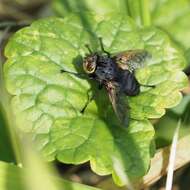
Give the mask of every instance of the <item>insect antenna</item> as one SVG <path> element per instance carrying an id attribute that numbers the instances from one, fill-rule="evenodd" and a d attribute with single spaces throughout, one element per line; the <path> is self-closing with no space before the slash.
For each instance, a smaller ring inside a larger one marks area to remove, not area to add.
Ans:
<path id="1" fill-rule="evenodd" d="M 104 48 L 103 41 L 101 37 L 97 38 L 99 39 L 101 50 L 105 53 L 110 57 L 110 53 L 105 50 Z"/>
<path id="2" fill-rule="evenodd" d="M 93 53 L 89 45 L 90 44 L 85 44 L 85 46 L 88 50 L 91 55 Z"/>

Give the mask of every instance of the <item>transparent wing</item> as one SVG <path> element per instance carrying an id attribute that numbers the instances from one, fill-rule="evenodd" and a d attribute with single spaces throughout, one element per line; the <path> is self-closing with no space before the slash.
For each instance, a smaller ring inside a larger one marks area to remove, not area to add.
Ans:
<path id="1" fill-rule="evenodd" d="M 112 82 L 108 82 L 106 85 L 106 88 L 108 92 L 109 98 L 112 104 L 113 109 L 115 113 L 122 125 L 126 126 L 126 128 L 129 124 L 129 108 L 127 102 L 126 95 L 122 93 L 120 93 L 120 89 L 119 88 L 116 84 Z"/>
<path id="2" fill-rule="evenodd" d="M 115 55 L 114 55 L 113 59 L 114 58 L 119 67 L 125 70 L 128 70 L 132 72 L 136 69 L 144 67 L 145 60 L 151 58 L 151 55 L 145 50 L 140 50 L 136 49 L 138 50 L 130 50 L 119 53 Z"/>

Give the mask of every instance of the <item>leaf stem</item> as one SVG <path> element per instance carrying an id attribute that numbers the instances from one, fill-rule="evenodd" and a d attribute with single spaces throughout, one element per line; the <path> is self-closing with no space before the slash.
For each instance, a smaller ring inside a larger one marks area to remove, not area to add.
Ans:
<path id="1" fill-rule="evenodd" d="M 141 21 L 143 26 L 150 26 L 151 24 L 151 20 L 150 9 L 149 5 L 150 6 L 149 0 L 140 0 L 141 14 Z"/>
<path id="2" fill-rule="evenodd" d="M 0 103 L 2 107 L 3 108 L 2 113 L 5 118 L 6 124 L 6 126 L 10 140 L 11 144 L 13 148 L 15 159 L 18 166 L 21 165 L 22 165 L 22 156 L 21 152 L 20 143 L 19 139 L 16 133 L 16 127 L 14 123 L 14 117 L 11 111 L 10 106 L 9 100 L 9 96 L 6 90 L 4 85 L 3 74 L 2 62 L 1 57 L 2 59 L 1 52 L 1 47 L 0 49 L 0 90 L 1 94 L 0 99 Z M 9 29 L 9 27 L 5 30 L 0 40 L 0 48 L 3 40 L 3 38 L 4 36 L 8 34 L 7 33 Z"/>
<path id="3" fill-rule="evenodd" d="M 126 4 L 128 12 L 128 15 L 134 19 L 138 25 L 141 25 L 141 13 L 140 0 L 134 0 L 136 1 L 132 0 L 126 0 Z"/>
<path id="4" fill-rule="evenodd" d="M 130 6 L 129 5 L 131 4 L 129 2 L 128 0 L 125 0 L 125 8 L 126 8 L 125 10 L 126 10 L 126 14 L 131 17 Z M 123 2 L 121 3 L 121 1 L 120 1 L 120 5 L 122 5 L 123 6 Z M 122 0 L 123 1 L 123 0 Z"/>
<path id="5" fill-rule="evenodd" d="M 4 101 L 4 98 L 1 98 L 0 103 L 1 101 L 1 108 L 3 108 L 2 113 L 5 119 L 6 123 L 6 128 L 8 132 L 9 137 L 13 151 L 14 155 L 15 162 L 16 162 L 18 166 L 22 166 L 23 163 L 22 160 L 20 145 L 20 142 L 15 130 L 14 128 L 13 130 L 14 126 L 12 126 L 12 124 L 14 121 L 15 120 L 11 117 L 12 115 L 9 109 L 10 109 L 8 105 L 8 107 L 5 107 L 9 104 L 5 103 L 2 104 L 2 101 Z M 11 122 L 12 120 L 13 122 Z"/>

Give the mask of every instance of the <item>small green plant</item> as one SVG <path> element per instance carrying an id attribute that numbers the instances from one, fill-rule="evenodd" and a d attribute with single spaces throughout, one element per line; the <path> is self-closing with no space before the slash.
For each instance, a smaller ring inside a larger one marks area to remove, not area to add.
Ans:
<path id="1" fill-rule="evenodd" d="M 145 0 L 140 3 L 129 1 L 118 1 L 103 3 L 106 8 L 104 14 L 100 14 L 99 5 L 92 14 L 92 6 L 85 1 L 81 1 L 80 5 L 71 1 L 71 7 L 67 10 L 62 1 L 58 0 L 54 2 L 54 7 L 57 12 L 62 14 L 65 18 L 48 18 L 35 21 L 29 26 L 18 31 L 10 40 L 5 49 L 6 62 L 4 66 L 4 76 L 6 87 L 11 97 L 11 104 L 19 130 L 22 135 L 30 134 L 37 148 L 46 160 L 50 161 L 57 160 L 64 163 L 79 164 L 89 161 L 92 170 L 100 175 L 112 175 L 114 182 L 120 186 L 126 185 L 126 177 L 133 181 L 137 180 L 146 174 L 150 166 L 150 160 L 155 152 L 154 136 L 155 131 L 149 119 L 157 119 L 165 115 L 165 109 L 174 107 L 181 101 L 182 97 L 180 90 L 188 86 L 188 79 L 182 71 L 187 64 L 183 50 L 187 45 L 186 41 L 181 39 L 176 33 L 173 37 L 183 48 L 179 48 L 163 30 L 151 25 L 151 19 L 160 26 L 169 31 L 175 26 L 171 20 L 167 28 L 166 19 L 163 23 L 164 13 L 158 18 L 160 4 L 152 3 L 153 15 L 148 11 L 149 1 Z M 106 51 L 113 53 L 134 49 L 146 49 L 151 55 L 151 59 L 147 60 L 144 67 L 137 70 L 135 74 L 140 84 L 155 85 L 155 88 L 142 87 L 139 95 L 135 97 L 126 97 L 130 108 L 130 124 L 128 128 L 120 126 L 107 96 L 105 90 L 98 90 L 97 83 L 79 78 L 68 73 L 60 73 L 61 69 L 73 72 L 82 73 L 82 60 L 87 52 L 84 44 L 89 44 L 93 50 L 99 50 L 98 37 L 102 37 Z M 90 103 L 84 113 L 80 112 L 88 98 L 89 91 L 98 95 Z M 170 6 L 174 6 L 173 1 L 168 1 L 164 8 L 168 10 Z M 71 11 L 85 10 L 85 12 L 67 14 Z M 114 2 L 120 2 L 113 12 Z M 120 165 L 122 171 L 117 171 Z M 187 2 L 180 5 L 185 7 Z M 125 178 L 120 174 L 124 172 Z"/>

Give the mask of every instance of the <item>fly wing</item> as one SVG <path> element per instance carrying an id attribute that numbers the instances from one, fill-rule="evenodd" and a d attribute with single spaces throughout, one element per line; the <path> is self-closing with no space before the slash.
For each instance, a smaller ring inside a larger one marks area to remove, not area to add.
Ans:
<path id="1" fill-rule="evenodd" d="M 106 87 L 109 97 L 110 100 L 112 104 L 113 109 L 115 113 L 122 125 L 126 126 L 127 127 L 129 123 L 129 119 L 128 114 L 129 116 L 129 110 L 125 94 L 121 93 L 118 85 L 112 82 L 107 82 Z"/>
<path id="2" fill-rule="evenodd" d="M 146 59 L 150 58 L 152 56 L 145 50 L 139 50 L 141 49 L 137 50 L 130 50 L 122 52 L 117 54 L 113 57 L 120 68 L 124 70 L 128 70 L 132 72 L 136 69 L 144 67 L 144 63 Z"/>

